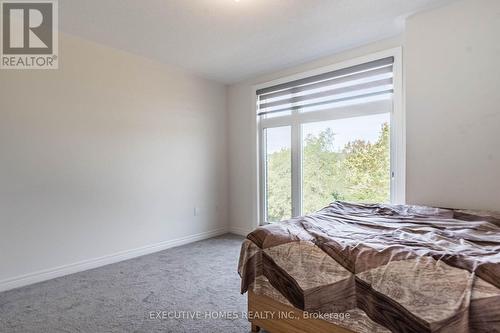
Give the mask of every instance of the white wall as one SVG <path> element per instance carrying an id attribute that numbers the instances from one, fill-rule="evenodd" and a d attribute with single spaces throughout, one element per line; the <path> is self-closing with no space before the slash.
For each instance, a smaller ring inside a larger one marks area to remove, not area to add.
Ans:
<path id="1" fill-rule="evenodd" d="M 468 0 L 458 2 L 442 8 L 416 15 L 408 20 L 405 38 L 407 138 L 407 201 L 413 203 L 476 209 L 500 210 L 500 36 L 500 0 Z"/>
<path id="2" fill-rule="evenodd" d="M 63 34 L 60 43 L 60 69 L 44 71 L 0 71 L 0 289 L 37 280 L 32 278 L 16 281 L 18 276 L 159 243 L 195 235 L 202 237 L 224 232 L 227 228 L 226 92 L 224 86 L 143 58 Z M 199 207 L 199 216 L 194 216 L 194 206 Z"/>
<path id="3" fill-rule="evenodd" d="M 357 57 L 400 46 L 403 40 L 399 37 L 394 37 L 335 55 L 296 67 L 229 86 L 228 92 L 228 121 L 229 167 L 229 217 L 232 233 L 246 234 L 258 225 L 257 205 L 257 147 L 256 118 L 252 87 L 257 84 L 268 82 L 272 80 L 351 59 Z"/>

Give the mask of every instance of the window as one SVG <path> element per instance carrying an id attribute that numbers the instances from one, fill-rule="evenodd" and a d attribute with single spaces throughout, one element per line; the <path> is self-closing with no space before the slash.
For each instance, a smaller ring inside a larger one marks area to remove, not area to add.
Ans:
<path id="1" fill-rule="evenodd" d="M 395 50 L 353 62 L 348 66 L 337 67 L 268 85 L 256 90 L 259 139 L 259 198 L 261 223 L 270 223 L 317 211 L 335 200 L 362 202 L 403 202 L 404 183 L 402 119 L 400 104 L 399 53 Z"/>
<path id="2" fill-rule="evenodd" d="M 264 129 L 265 166 L 266 202 L 266 211 L 267 221 L 280 221 L 292 217 L 292 192 L 291 183 L 292 179 L 291 162 L 291 126 L 284 126 Z"/>

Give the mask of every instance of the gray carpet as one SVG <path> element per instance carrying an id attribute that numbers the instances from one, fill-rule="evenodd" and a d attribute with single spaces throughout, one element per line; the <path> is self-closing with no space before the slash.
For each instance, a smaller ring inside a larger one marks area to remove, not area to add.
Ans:
<path id="1" fill-rule="evenodd" d="M 124 332 L 250 332 L 250 325 L 240 314 L 246 310 L 246 295 L 240 295 L 239 290 L 240 279 L 236 271 L 241 241 L 241 237 L 228 234 L 126 261 L 5 292 L 0 294 L 0 332 L 40 333 L 51 332 L 83 332 L 87 333 Z M 165 311 L 163 319 L 150 319 L 150 311 Z M 213 312 L 227 312 L 219 314 Z"/>

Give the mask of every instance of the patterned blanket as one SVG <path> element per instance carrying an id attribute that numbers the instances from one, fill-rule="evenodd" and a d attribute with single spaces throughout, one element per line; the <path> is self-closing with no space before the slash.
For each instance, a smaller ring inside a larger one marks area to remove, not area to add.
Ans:
<path id="1" fill-rule="evenodd" d="M 256 293 L 269 296 L 283 303 L 308 312 L 321 314 L 348 313 L 348 319 L 337 320 L 335 316 L 324 316 L 336 324 L 356 332 L 500 332 L 500 217 L 476 212 L 403 205 L 369 205 L 335 202 L 318 212 L 310 215 L 260 227 L 248 235 L 242 246 L 238 271 L 242 279 L 241 293 L 251 289 Z"/>

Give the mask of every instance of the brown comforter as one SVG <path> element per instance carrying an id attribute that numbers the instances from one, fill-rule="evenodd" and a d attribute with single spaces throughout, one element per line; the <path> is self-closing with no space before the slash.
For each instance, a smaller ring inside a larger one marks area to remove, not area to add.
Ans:
<path id="1" fill-rule="evenodd" d="M 249 234 L 243 244 L 239 264 L 239 273 L 242 279 L 242 293 L 250 289 L 307 312 L 331 315 L 324 318 L 356 332 L 500 332 L 500 218 L 488 215 L 480 216 L 472 212 L 416 206 L 396 205 L 365 205 L 336 202 L 318 212 L 307 216 L 261 227 Z M 348 319 L 330 314 L 349 313 Z"/>

